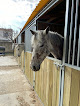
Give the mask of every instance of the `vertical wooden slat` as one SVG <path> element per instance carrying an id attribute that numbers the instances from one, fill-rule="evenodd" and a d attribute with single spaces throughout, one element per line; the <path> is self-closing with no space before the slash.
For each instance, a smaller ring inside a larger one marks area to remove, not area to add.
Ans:
<path id="1" fill-rule="evenodd" d="M 47 70 L 47 59 L 45 59 L 44 64 L 45 67 L 44 72 L 44 96 L 45 100 L 44 98 L 45 104 L 46 105 L 48 105 L 48 103 L 46 99 L 46 98 L 48 95 L 46 97 L 47 87 L 47 82 L 48 84 L 47 79 L 47 73 L 48 75 Z"/>
<path id="2" fill-rule="evenodd" d="M 80 97 L 80 71 L 75 70 L 66 66 L 65 69 L 65 74 L 64 87 L 64 91 L 63 102 L 63 106 L 78 106 L 80 102 L 79 99 L 80 99 L 79 95 Z"/>
<path id="3" fill-rule="evenodd" d="M 78 106 L 78 102 L 79 90 L 79 77 L 80 73 L 79 75 L 80 72 L 73 70 L 72 71 L 72 78 L 71 85 L 71 89 L 70 102 L 70 106 Z"/>
<path id="4" fill-rule="evenodd" d="M 60 89 L 59 91 L 60 84 L 60 80 L 59 82 L 60 78 L 60 68 L 58 68 L 58 71 L 56 68 L 57 73 L 57 77 L 56 75 L 57 81 L 57 89 L 56 96 L 57 94 L 56 102 L 56 106 L 59 106 L 59 95 L 60 91 L 59 93 Z"/>
<path id="5" fill-rule="evenodd" d="M 79 95 L 78 99 L 79 97 L 78 102 L 78 106 L 80 106 L 80 77 L 79 79 Z"/>
<path id="6" fill-rule="evenodd" d="M 71 76 L 72 72 L 71 69 L 70 69 L 67 67 L 65 67 L 65 73 L 64 84 L 64 88 L 63 101 L 63 106 L 69 106 L 70 99 L 70 95 L 71 85 L 71 78 L 72 74 Z"/>
<path id="7" fill-rule="evenodd" d="M 52 97 L 53 85 L 53 62 L 49 60 L 48 68 L 49 70 L 48 69 L 49 73 L 49 93 L 48 96 L 49 94 L 48 98 L 48 102 L 49 100 L 48 106 L 52 106 Z"/>
<path id="8" fill-rule="evenodd" d="M 41 87 L 42 85 L 41 90 L 41 95 L 42 103 L 44 101 L 43 92 L 44 85 L 43 84 L 43 67 L 41 65 L 41 71 L 40 69 L 41 73 Z M 42 63 L 42 65 L 43 65 L 43 64 Z"/>
<path id="9" fill-rule="evenodd" d="M 47 80 L 46 87 L 46 103 L 48 106 L 48 99 L 49 87 L 49 77 L 48 64 L 48 59 L 46 59 L 46 64 L 47 62 L 46 69 L 46 75 L 47 73 L 46 78 L 46 82 Z"/>
<path id="10" fill-rule="evenodd" d="M 41 99 L 41 93 L 42 83 L 42 79 L 41 75 L 42 77 L 41 73 L 42 73 L 40 70 L 39 75 L 40 77 L 39 81 L 40 79 L 39 88 L 40 92 L 39 93 Z"/>
<path id="11" fill-rule="evenodd" d="M 31 55 L 31 53 L 26 52 L 25 55 L 25 73 L 27 76 L 31 84 L 33 85 L 33 72 L 30 67 Z"/>
<path id="12" fill-rule="evenodd" d="M 28 78 L 28 72 L 27 69 L 28 71 L 28 67 L 27 60 L 28 60 L 27 55 L 27 51 L 25 54 L 25 73 Z"/>
<path id="13" fill-rule="evenodd" d="M 53 89 L 52 93 L 53 91 L 52 96 L 52 106 L 59 106 L 59 84 L 60 74 L 60 70 L 59 66 L 57 70 L 57 68 L 53 63 Z"/>
<path id="14" fill-rule="evenodd" d="M 52 106 L 56 106 L 56 100 L 57 96 L 55 92 L 57 92 L 57 73 L 55 65 L 54 64 L 53 75 L 53 91 L 52 100 L 53 98 L 52 102 Z"/>

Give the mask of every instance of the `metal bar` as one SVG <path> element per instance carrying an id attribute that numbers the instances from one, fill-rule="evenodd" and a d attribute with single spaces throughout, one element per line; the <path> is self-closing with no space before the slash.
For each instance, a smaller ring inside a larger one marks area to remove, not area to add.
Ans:
<path id="1" fill-rule="evenodd" d="M 66 57 L 66 48 L 67 50 L 66 46 L 67 47 L 66 43 L 67 35 L 68 22 L 69 14 L 69 0 L 66 0 L 66 10 L 65 19 L 65 23 L 64 36 L 64 42 L 63 55 L 63 64 L 64 64 L 66 60 L 65 61 Z M 60 106 L 64 105 L 63 104 L 63 99 L 64 85 L 64 71 L 62 70 L 61 82 L 61 86 L 60 90 L 61 94 L 60 97 L 61 95 L 59 105 Z"/>
<path id="2" fill-rule="evenodd" d="M 34 19 L 33 23 L 32 23 L 26 28 L 27 30 L 31 28 L 30 27 L 34 26 L 35 25 L 35 21 Z"/>
<path id="3" fill-rule="evenodd" d="M 64 73 L 65 75 L 64 70 L 61 66 L 61 74 L 62 72 L 61 81 L 61 92 L 60 90 L 61 94 L 60 102 L 59 106 L 63 106 L 63 99 L 64 87 Z M 63 67 L 64 67 L 64 66 L 63 65 Z"/>
<path id="4" fill-rule="evenodd" d="M 54 0 L 56 1 L 52 0 L 51 1 L 49 4 L 47 4 L 46 8 L 45 6 L 43 10 L 42 8 L 42 10 L 36 17 L 37 19 L 41 16 L 47 11 L 54 5 L 60 1 L 63 1 L 61 0 Z"/>
<path id="5" fill-rule="evenodd" d="M 78 45 L 78 50 L 77 61 L 77 66 L 79 67 L 80 55 L 80 24 L 79 27 L 79 34 Z"/>
<path id="6" fill-rule="evenodd" d="M 64 65 L 62 65 L 61 61 L 60 63 L 56 62 L 52 63 L 55 64 L 55 65 L 57 69 L 60 68 L 60 74 L 59 87 L 59 102 L 58 106 L 63 106 L 61 104 L 63 103 L 60 101 L 63 101 L 63 95 L 64 83 Z"/>
<path id="7" fill-rule="evenodd" d="M 62 78 L 61 74 L 62 72 L 60 67 L 60 78 L 59 82 L 60 86 L 59 87 L 59 106 L 60 106 L 61 100 L 61 86 Z"/>
<path id="8" fill-rule="evenodd" d="M 37 26 L 36 30 L 38 30 L 38 20 L 37 22 Z"/>
<path id="9" fill-rule="evenodd" d="M 65 61 L 66 57 L 66 53 L 67 49 L 66 51 L 67 47 L 66 49 L 67 45 L 67 41 L 66 40 L 68 36 L 67 35 L 68 26 L 69 16 L 69 0 L 66 0 L 66 10 L 65 19 L 65 23 L 64 36 L 64 42 L 63 55 L 63 62 L 62 60 L 63 64 L 64 66 L 64 64 L 66 60 Z M 59 105 L 60 106 L 64 105 L 63 104 L 63 99 L 64 85 L 64 71 L 65 70 L 61 69 L 62 71 L 61 82 L 61 86 L 60 90 L 61 94 L 60 97 L 61 95 Z"/>
<path id="10" fill-rule="evenodd" d="M 75 20 L 75 24 L 74 35 L 74 39 L 73 50 L 73 54 L 72 61 L 72 65 L 74 65 L 75 52 L 76 39 L 77 27 L 78 14 L 78 10 L 79 0 L 76 0 L 76 7 Z"/>
<path id="11" fill-rule="evenodd" d="M 70 57 L 71 47 L 71 43 L 72 33 L 73 21 L 74 8 L 74 0 L 72 2 L 71 15 L 71 19 L 70 28 L 70 32 L 69 43 L 69 47 L 68 60 L 68 64 L 70 64 Z"/>
<path id="12" fill-rule="evenodd" d="M 64 41 L 63 54 L 63 65 L 65 62 L 66 57 L 66 53 L 67 49 L 66 51 L 67 47 L 66 49 L 67 45 L 67 40 L 66 42 L 67 36 L 67 32 L 68 26 L 69 14 L 69 0 L 66 0 L 66 9 L 65 18 L 65 22 L 64 35 Z"/>
<path id="13" fill-rule="evenodd" d="M 26 28 L 26 30 L 29 30 L 32 26 L 36 26 L 34 22 L 32 25 Z"/>
<path id="14" fill-rule="evenodd" d="M 64 65 L 68 67 L 72 68 L 78 71 L 80 71 L 80 67 L 74 66 L 70 65 L 72 64 L 65 63 Z"/>

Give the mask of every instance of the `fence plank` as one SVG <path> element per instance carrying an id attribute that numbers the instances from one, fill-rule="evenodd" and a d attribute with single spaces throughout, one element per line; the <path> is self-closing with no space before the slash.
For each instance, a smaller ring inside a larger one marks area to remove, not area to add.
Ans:
<path id="1" fill-rule="evenodd" d="M 69 106 L 70 97 L 70 93 L 71 81 L 71 75 L 72 73 L 71 68 L 70 70 L 67 66 L 65 69 L 65 73 L 64 84 L 64 93 L 63 98 L 64 96 L 63 101 L 63 106 Z M 67 101 L 67 102 L 66 103 L 66 101 Z"/>
<path id="2" fill-rule="evenodd" d="M 55 65 L 53 63 L 53 89 L 52 102 L 52 106 L 58 106 L 59 104 L 59 85 L 60 73 L 60 68 L 57 69 Z"/>
<path id="3" fill-rule="evenodd" d="M 78 106 L 80 106 L 80 89 L 79 92 L 79 97 Z M 80 79 L 79 81 L 79 90 L 80 88 Z"/>
<path id="4" fill-rule="evenodd" d="M 66 66 L 65 68 L 65 72 L 64 85 L 64 89 L 63 102 L 63 106 L 78 106 L 80 101 L 79 102 L 80 96 L 79 97 L 80 93 L 80 71 L 75 70 Z"/>
<path id="5" fill-rule="evenodd" d="M 48 65 L 49 77 L 49 87 L 48 100 L 49 101 L 48 104 L 50 106 L 52 106 L 52 97 L 53 85 L 53 62 L 49 60 Z"/>
<path id="6" fill-rule="evenodd" d="M 39 71 L 35 73 L 35 89 L 40 98 L 44 104 L 44 106 L 58 106 L 59 100 L 59 68 L 58 71 L 55 65 L 53 65 L 53 63 L 54 61 L 47 58 L 46 58 L 41 65 L 41 67 Z M 27 52 L 26 54 L 25 52 L 25 73 L 27 76 L 31 84 L 32 84 L 33 80 L 33 72 L 30 68 L 31 54 Z"/>
<path id="7" fill-rule="evenodd" d="M 71 85 L 71 89 L 70 102 L 70 106 L 78 106 L 78 102 L 79 90 L 79 82 L 80 78 L 79 77 L 80 73 L 79 75 L 80 72 L 73 70 L 72 73 L 72 78 Z"/>

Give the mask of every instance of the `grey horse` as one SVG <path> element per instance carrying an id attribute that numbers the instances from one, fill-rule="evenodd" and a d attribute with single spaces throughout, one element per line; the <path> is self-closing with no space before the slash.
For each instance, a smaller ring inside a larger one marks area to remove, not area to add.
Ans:
<path id="1" fill-rule="evenodd" d="M 60 60 L 62 59 L 63 53 L 63 49 L 64 37 L 61 37 L 63 36 L 57 33 L 58 32 L 53 32 L 49 30 L 51 28 L 48 27 L 44 30 L 40 30 L 36 31 L 30 30 L 32 34 L 33 35 L 31 39 L 32 53 L 32 57 L 31 61 L 30 66 L 33 71 L 38 71 L 40 68 L 40 66 L 42 62 L 46 57 L 47 56 L 51 53 L 54 57 Z"/>

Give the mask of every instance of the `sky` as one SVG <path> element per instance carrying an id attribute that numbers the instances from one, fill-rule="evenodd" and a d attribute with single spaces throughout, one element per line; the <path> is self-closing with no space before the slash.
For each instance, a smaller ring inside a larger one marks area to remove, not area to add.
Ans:
<path id="1" fill-rule="evenodd" d="M 19 33 L 20 29 L 22 29 L 24 25 L 28 19 L 32 12 L 35 8 L 37 4 L 38 4 L 40 0 L 0 0 L 0 29 L 1 27 L 4 28 L 12 28 L 15 32 L 17 29 Z"/>

